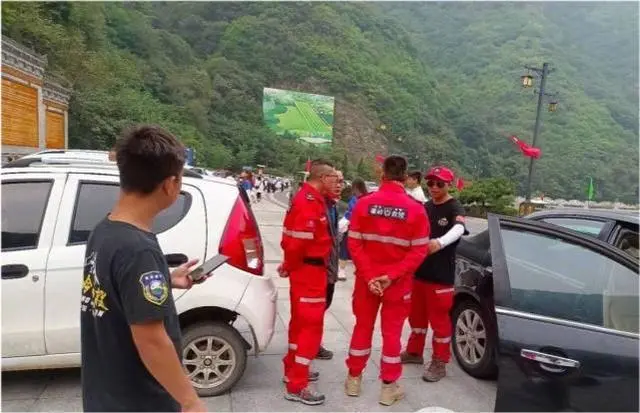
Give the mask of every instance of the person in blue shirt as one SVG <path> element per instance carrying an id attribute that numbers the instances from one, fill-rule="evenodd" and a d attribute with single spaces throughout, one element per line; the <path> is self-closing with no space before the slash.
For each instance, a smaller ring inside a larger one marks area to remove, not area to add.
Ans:
<path id="1" fill-rule="evenodd" d="M 345 269 L 347 264 L 351 259 L 347 246 L 347 238 L 348 227 L 352 212 L 359 198 L 368 193 L 368 191 L 364 180 L 360 178 L 355 178 L 351 185 L 352 195 L 348 203 L 348 208 L 344 216 L 339 223 L 339 232 L 341 237 L 340 248 L 338 281 L 346 281 Z"/>

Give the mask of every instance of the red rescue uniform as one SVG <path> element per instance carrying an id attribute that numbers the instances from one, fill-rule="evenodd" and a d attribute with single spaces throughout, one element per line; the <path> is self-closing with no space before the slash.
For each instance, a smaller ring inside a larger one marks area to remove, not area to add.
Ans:
<path id="1" fill-rule="evenodd" d="M 289 273 L 290 287 L 291 315 L 289 326 L 289 350 L 283 359 L 287 388 L 290 393 L 297 393 L 307 387 L 310 363 L 318 353 L 321 342 L 326 301 L 327 275 L 327 265 L 333 242 L 331 237 L 325 200 L 319 191 L 305 182 L 293 199 L 291 206 L 285 217 L 281 246 L 284 252 L 283 270 Z"/>
<path id="2" fill-rule="evenodd" d="M 396 182 L 384 181 L 377 192 L 361 197 L 354 208 L 350 221 L 348 245 L 356 270 L 356 278 L 352 306 L 356 321 L 346 362 L 351 377 L 359 377 L 366 365 L 370 354 L 375 321 L 381 304 L 381 325 L 383 342 L 380 380 L 393 382 L 400 378 L 402 371 L 400 355 L 401 349 L 401 335 L 404 323 L 409 313 L 413 273 L 427 255 L 430 230 L 426 213 L 423 206 L 406 194 L 403 186 Z M 370 280 L 386 274 L 393 282 L 381 296 L 376 295 L 369 290 L 368 284 Z"/>

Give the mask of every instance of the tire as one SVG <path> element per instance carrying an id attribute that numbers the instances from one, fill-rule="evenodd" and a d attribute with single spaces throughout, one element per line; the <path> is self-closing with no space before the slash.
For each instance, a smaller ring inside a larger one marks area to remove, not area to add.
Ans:
<path id="1" fill-rule="evenodd" d="M 496 350 L 496 338 L 493 332 L 487 330 L 488 321 L 485 313 L 477 302 L 468 299 L 457 303 L 452 312 L 452 322 L 453 326 L 452 343 L 453 353 L 461 368 L 470 375 L 476 378 L 485 379 L 494 379 L 497 375 L 498 370 L 495 358 Z M 465 346 L 469 339 L 473 343 L 477 343 L 481 348 L 483 345 L 484 351 L 481 356 L 477 346 Z M 469 335 L 469 320 L 472 327 L 477 316 L 475 334 Z M 481 331 L 485 331 L 483 340 Z M 458 340 L 463 337 L 468 340 Z M 467 327 L 464 331 L 462 327 Z"/>
<path id="2" fill-rule="evenodd" d="M 231 325 L 221 322 L 204 322 L 187 326 L 183 331 L 183 343 L 182 360 L 183 366 L 199 396 L 204 397 L 218 396 L 227 392 L 239 381 L 245 371 L 247 360 L 247 352 L 240 334 Z"/>

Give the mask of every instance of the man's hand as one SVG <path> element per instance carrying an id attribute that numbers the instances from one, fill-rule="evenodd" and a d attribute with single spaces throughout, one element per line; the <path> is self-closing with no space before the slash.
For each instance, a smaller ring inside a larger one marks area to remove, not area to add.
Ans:
<path id="1" fill-rule="evenodd" d="M 439 251 L 442 247 L 440 243 L 437 239 L 431 239 L 429 242 L 429 254 L 432 254 Z"/>
<path id="2" fill-rule="evenodd" d="M 182 406 L 182 412 L 207 412 L 206 406 L 204 404 L 202 400 L 198 397 L 191 402 Z"/>
<path id="3" fill-rule="evenodd" d="M 183 289 L 189 289 L 193 286 L 194 282 L 189 275 L 193 268 L 199 261 L 199 259 L 192 259 L 187 262 L 174 269 L 171 273 L 171 284 L 172 288 Z M 198 283 L 206 280 L 206 277 L 203 277 Z"/>
<path id="4" fill-rule="evenodd" d="M 368 285 L 371 292 L 377 295 L 382 296 L 385 289 L 391 285 L 392 281 L 387 275 L 383 275 L 375 278 L 370 281 Z"/>
<path id="5" fill-rule="evenodd" d="M 374 280 L 370 280 L 368 284 L 369 291 L 375 295 L 381 296 L 383 292 L 379 282 Z"/>
<path id="6" fill-rule="evenodd" d="M 289 273 L 284 269 L 284 265 L 282 264 L 280 264 L 277 269 L 278 273 L 280 277 L 285 278 L 289 277 Z"/>

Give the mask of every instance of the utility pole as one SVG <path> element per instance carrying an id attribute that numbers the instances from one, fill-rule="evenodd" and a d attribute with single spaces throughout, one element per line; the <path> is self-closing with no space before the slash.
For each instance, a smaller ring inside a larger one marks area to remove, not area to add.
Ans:
<path id="1" fill-rule="evenodd" d="M 545 94 L 545 90 L 547 77 L 550 72 L 548 63 L 543 63 L 542 69 L 527 67 L 530 70 L 540 73 L 541 79 L 538 94 L 538 99 L 533 138 L 532 143 L 532 147 L 536 147 L 537 139 L 540 131 L 541 123 L 541 112 Z M 531 202 L 531 190 L 534 162 L 534 158 L 532 157 L 529 164 L 525 198 L 527 202 Z"/>

